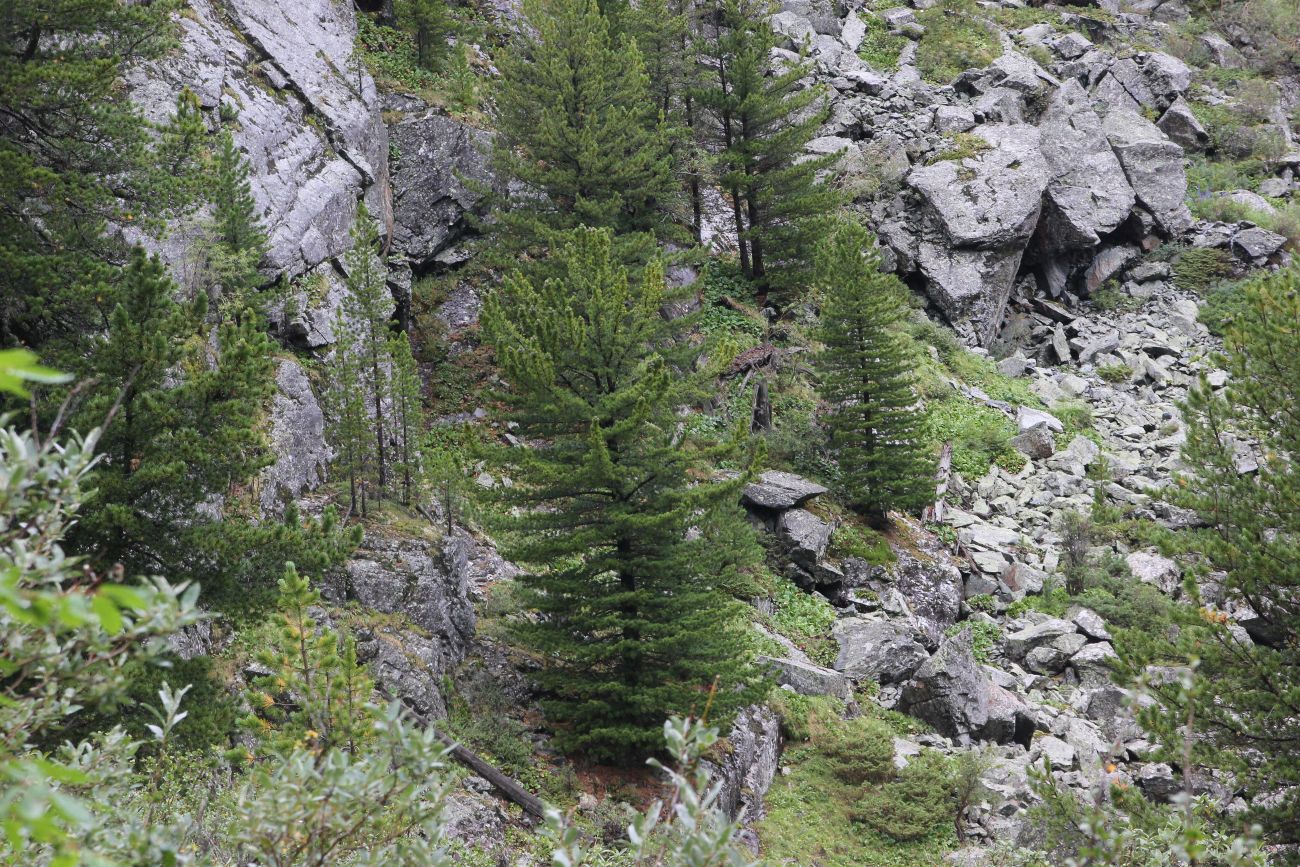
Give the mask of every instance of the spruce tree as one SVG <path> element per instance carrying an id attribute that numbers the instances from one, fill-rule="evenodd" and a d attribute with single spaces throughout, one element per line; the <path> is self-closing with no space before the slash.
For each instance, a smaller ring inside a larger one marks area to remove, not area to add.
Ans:
<path id="1" fill-rule="evenodd" d="M 250 322 L 223 324 L 213 332 L 207 324 L 205 295 L 185 304 L 175 300 L 177 289 L 158 260 L 136 249 L 120 286 L 100 289 L 114 305 L 107 330 L 77 374 L 92 384 L 88 398 L 73 418 L 74 427 L 89 430 L 113 416 L 99 443 L 104 458 L 91 474 L 87 487 L 94 488 L 71 535 L 74 550 L 90 555 L 93 565 L 107 569 L 119 563 L 131 574 L 163 574 L 202 581 L 210 603 L 252 604 L 257 589 L 267 590 L 266 578 L 288 559 L 298 559 L 316 570 L 335 564 L 358 541 L 354 535 L 336 532 L 333 517 L 304 524 L 291 506 L 280 521 L 251 519 L 240 493 L 271 460 L 263 430 L 264 415 L 274 387 L 274 354 L 269 339 Z"/>
<path id="2" fill-rule="evenodd" d="M 664 714 L 703 712 L 715 677 L 720 684 L 712 709 L 721 725 L 737 707 L 753 698 L 754 678 L 743 609 L 723 591 L 756 556 L 755 539 L 737 504 L 741 480 L 694 482 L 701 460 L 718 459 L 733 443 L 714 454 L 679 441 L 676 409 L 700 396 L 701 377 L 691 373 L 694 349 L 684 338 L 691 321 L 665 321 L 658 309 L 668 298 L 661 265 L 653 263 L 636 283 L 615 260 L 609 230 L 575 231 L 557 255 L 558 276 L 539 284 L 519 274 L 509 279 L 485 304 L 483 322 L 510 390 L 504 395 L 521 437 L 541 445 L 502 454 L 515 485 L 502 495 L 519 508 L 511 523 L 520 541 L 508 554 L 530 570 L 521 578 L 537 616 L 519 624 L 520 637 L 539 653 L 544 665 L 535 673 L 560 745 L 596 761 L 641 758 L 658 747 Z"/>
<path id="3" fill-rule="evenodd" d="M 1217 360 L 1230 375 L 1227 386 L 1217 392 L 1203 376 L 1182 405 L 1186 434 L 1181 460 L 1188 469 L 1168 491 L 1169 502 L 1196 515 L 1198 526 L 1172 533 L 1165 543 L 1167 553 L 1185 555 L 1194 581 L 1186 582 L 1195 604 L 1183 608 L 1174 648 L 1148 635 L 1126 657 L 1128 675 L 1141 676 L 1147 664 L 1168 665 L 1170 658 L 1199 662 L 1192 678 L 1156 678 L 1147 685 L 1160 701 L 1139 716 L 1164 747 L 1164 758 L 1184 765 L 1190 749 L 1192 763 L 1230 769 L 1273 843 L 1300 844 L 1300 837 L 1300 673 L 1300 455 L 1300 269 L 1293 267 L 1248 283 L 1226 336 L 1226 354 Z M 1201 595 L 1214 587 L 1215 597 Z"/>
<path id="4" fill-rule="evenodd" d="M 261 281 L 258 266 L 267 249 L 267 237 L 261 226 L 249 181 L 250 166 L 237 148 L 230 130 L 223 130 L 214 159 L 211 195 L 213 214 L 209 230 L 211 235 L 210 266 L 219 288 L 218 300 L 222 307 L 231 310 L 236 316 L 252 302 L 252 294 Z"/>
<path id="5" fill-rule="evenodd" d="M 877 523 L 886 521 L 889 509 L 915 510 L 933 494 L 933 468 L 919 432 L 923 419 L 911 381 L 916 365 L 915 349 L 901 327 L 905 313 L 904 288 L 894 276 L 883 273 L 873 237 L 856 222 L 843 221 L 817 247 L 814 264 L 815 284 L 822 302 L 818 335 L 824 346 L 816 358 L 820 395 L 830 406 L 827 422 L 840 473 L 839 484 L 847 500 Z"/>
<path id="6" fill-rule="evenodd" d="M 799 283 L 825 216 L 833 212 L 840 195 L 821 180 L 838 158 L 834 155 L 808 158 L 804 149 L 826 120 L 830 109 L 823 87 L 803 85 L 811 73 L 811 64 L 800 61 L 777 67 L 771 58 L 780 41 L 770 22 L 770 0 L 712 0 L 706 15 L 700 55 L 710 80 L 694 94 L 712 121 L 710 134 L 718 154 L 721 186 L 731 200 L 742 274 L 756 282 L 760 296 L 770 288 L 787 289 Z"/>
<path id="7" fill-rule="evenodd" d="M 387 400 L 391 373 L 389 343 L 393 298 L 386 281 L 387 271 L 378 254 L 378 230 L 365 205 L 360 204 L 352 232 L 353 246 L 344 256 L 348 292 L 340 311 L 340 326 L 349 333 L 348 350 L 355 353 L 361 387 L 369 400 L 373 430 L 375 485 L 375 497 L 382 500 L 387 488 L 390 456 L 387 452 Z"/>
<path id="8" fill-rule="evenodd" d="M 669 155 L 670 135 L 650 95 L 640 52 L 630 40 L 614 38 L 595 0 L 524 0 L 525 19 L 513 49 L 500 60 L 501 74 L 496 96 L 498 115 L 493 157 L 496 173 L 510 188 L 493 211 L 508 252 L 543 250 L 555 234 L 582 225 L 611 229 L 631 256 L 646 257 L 652 238 L 669 234 L 670 214 L 677 191 Z"/>

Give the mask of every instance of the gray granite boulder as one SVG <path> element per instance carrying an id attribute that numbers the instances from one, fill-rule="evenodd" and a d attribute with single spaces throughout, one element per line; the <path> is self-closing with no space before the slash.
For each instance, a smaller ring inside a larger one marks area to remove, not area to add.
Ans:
<path id="1" fill-rule="evenodd" d="M 928 658 L 925 648 L 915 640 L 911 630 L 895 622 L 857 618 L 846 618 L 835 622 L 831 633 L 840 648 L 833 668 L 856 680 L 873 681 L 883 684 L 901 682 L 910 677 Z"/>
<path id="2" fill-rule="evenodd" d="M 1093 109 L 1090 97 L 1077 82 L 1068 79 L 1052 97 L 1041 123 L 1042 151 L 1052 174 L 1047 186 L 1039 235 L 1046 249 L 1052 251 L 1087 248 L 1096 245 L 1101 237 L 1117 228 L 1128 215 L 1137 199 L 1119 161 L 1110 146 L 1098 115 Z"/>
<path id="3" fill-rule="evenodd" d="M 1102 124 L 1106 135 L 1139 202 L 1148 209 L 1165 232 L 1173 236 L 1191 227 L 1192 217 L 1185 203 L 1186 183 L 1182 148 L 1167 138 L 1155 125 L 1137 112 L 1119 109 L 1110 111 Z"/>
<path id="4" fill-rule="evenodd" d="M 825 487 L 791 473 L 776 471 L 770 471 L 762 474 L 757 481 L 746 486 L 742 493 L 742 505 L 776 511 L 792 509 L 802 505 L 809 500 L 828 491 Z"/>

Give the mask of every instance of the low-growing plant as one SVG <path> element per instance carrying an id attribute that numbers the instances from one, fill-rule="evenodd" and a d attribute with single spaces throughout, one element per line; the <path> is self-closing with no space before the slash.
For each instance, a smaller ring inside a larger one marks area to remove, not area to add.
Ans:
<path id="1" fill-rule="evenodd" d="M 916 58 L 917 68 L 927 81 L 942 84 L 950 82 L 967 69 L 983 68 L 996 59 L 1000 52 L 1000 43 L 993 29 L 983 16 L 981 8 L 972 0 L 952 0 L 921 11 L 917 16 L 918 21 L 926 30 L 919 43 Z"/>
<path id="2" fill-rule="evenodd" d="M 858 56 L 875 69 L 885 71 L 896 69 L 900 53 L 908 41 L 905 37 L 891 32 L 889 27 L 882 17 L 875 14 L 862 15 L 867 30 L 858 51 Z"/>
<path id="3" fill-rule="evenodd" d="M 959 161 L 977 156 L 991 149 L 992 145 L 982 137 L 975 133 L 967 132 L 959 132 L 946 135 L 944 143 L 934 156 L 929 159 L 928 164 L 932 164 L 945 161 Z"/>
<path id="4" fill-rule="evenodd" d="M 1132 377 L 1133 373 L 1127 364 L 1121 363 L 1102 365 L 1097 368 L 1097 373 L 1100 378 L 1109 383 L 1115 384 L 1127 381 Z"/>
<path id="5" fill-rule="evenodd" d="M 1178 288 L 1200 295 L 1204 295 L 1233 273 L 1233 259 L 1227 251 L 1216 248 L 1192 248 L 1184 251 L 1175 259 L 1173 267 L 1173 281 Z"/>
<path id="6" fill-rule="evenodd" d="M 991 659 L 993 651 L 1001 640 L 1002 636 L 1002 629 L 998 623 L 985 620 L 971 620 L 954 624 L 945 631 L 945 635 L 952 636 L 968 628 L 971 630 L 973 654 L 977 661 L 983 663 L 987 662 Z"/>

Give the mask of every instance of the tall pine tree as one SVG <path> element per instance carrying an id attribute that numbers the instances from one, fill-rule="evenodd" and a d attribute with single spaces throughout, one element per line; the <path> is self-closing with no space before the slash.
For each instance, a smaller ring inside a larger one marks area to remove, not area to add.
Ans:
<path id="1" fill-rule="evenodd" d="M 639 0 L 627 13 L 628 29 L 645 63 L 650 95 L 668 126 L 671 137 L 670 157 L 675 171 L 684 184 L 690 204 L 690 230 L 696 241 L 700 238 L 702 211 L 700 176 L 703 155 L 694 135 L 699 116 L 694 94 L 700 83 L 702 68 L 695 62 L 691 16 L 693 6 L 690 0 Z"/>
<path id="2" fill-rule="evenodd" d="M 525 24 L 520 27 L 516 46 L 501 59 L 501 76 L 496 96 L 498 133 L 493 154 L 497 176 L 513 183 L 493 212 L 508 251 L 542 251 L 557 233 L 583 225 L 611 229 L 630 256 L 646 257 L 654 237 L 668 235 L 677 189 L 669 154 L 671 136 L 650 94 L 640 52 L 631 41 L 611 37 L 609 24 L 594 0 L 524 0 Z"/>
<path id="3" fill-rule="evenodd" d="M 838 158 L 834 155 L 807 157 L 805 147 L 828 117 L 829 103 L 821 86 L 804 86 L 812 67 L 806 62 L 773 64 L 773 50 L 781 41 L 769 22 L 772 9 L 769 0 L 713 0 L 705 15 L 700 54 L 710 79 L 694 94 L 711 119 L 710 136 L 717 152 L 721 186 L 730 198 L 742 273 L 756 282 L 760 296 L 770 288 L 784 289 L 796 285 L 802 277 L 824 218 L 835 210 L 840 195 L 821 180 Z"/>
<path id="4" fill-rule="evenodd" d="M 281 521 L 256 520 L 242 492 L 271 458 L 261 424 L 273 389 L 274 350 L 268 338 L 250 322 L 224 324 L 212 332 L 207 322 L 205 295 L 189 303 L 176 302 L 177 288 L 158 261 L 137 248 L 119 286 L 100 289 L 114 305 L 107 330 L 77 373 L 92 384 L 90 396 L 72 421 L 85 431 L 101 424 L 117 408 L 99 443 L 104 459 L 91 474 L 89 495 L 70 538 L 74 550 L 88 553 L 101 569 L 120 562 L 129 574 L 163 574 L 202 581 L 210 603 L 251 604 L 285 560 L 296 559 L 316 570 L 330 567 L 357 543 L 354 535 L 335 532 L 333 517 L 304 524 L 290 507 Z"/>
<path id="5" fill-rule="evenodd" d="M 217 284 L 215 302 L 238 317 L 244 308 L 253 305 L 253 292 L 261 282 L 258 266 L 267 249 L 267 237 L 261 225 L 249 180 L 250 166 L 237 148 L 230 130 L 222 130 L 214 160 L 211 196 L 213 212 L 210 228 L 209 266 Z"/>
<path id="6" fill-rule="evenodd" d="M 438 69 L 446 58 L 448 46 L 445 39 L 454 27 L 445 0 L 397 0 L 394 4 L 395 16 L 399 24 L 414 33 L 419 64 L 428 69 Z"/>
<path id="7" fill-rule="evenodd" d="M 387 490 L 390 456 L 387 450 L 387 413 L 392 406 L 386 404 L 392 374 L 389 341 L 394 304 L 392 294 L 387 285 L 387 270 L 378 253 L 378 230 L 365 205 L 360 204 L 352 232 L 353 246 L 344 256 L 348 293 L 340 310 L 340 329 L 347 334 L 347 340 L 335 351 L 353 353 L 360 376 L 360 384 L 370 403 L 371 421 L 373 427 L 375 498 L 382 499 Z"/>
<path id="8" fill-rule="evenodd" d="M 421 377 L 407 335 L 403 331 L 390 340 L 391 382 L 390 404 L 392 408 L 392 424 L 395 442 L 394 468 L 397 483 L 401 486 L 402 505 L 410 506 L 417 498 L 423 477 L 422 449 L 424 429 Z"/>
<path id="9" fill-rule="evenodd" d="M 883 273 L 873 237 L 856 222 L 843 221 L 817 247 L 814 265 L 815 283 L 822 302 L 818 335 L 824 346 L 816 358 L 820 396 L 831 405 L 828 420 L 832 450 L 837 458 L 843 495 L 877 524 L 884 522 L 890 509 L 912 510 L 921 507 L 933 493 L 933 467 L 919 433 L 923 418 L 912 383 L 916 351 L 900 327 L 906 310 L 903 285 L 893 276 Z"/>
<path id="10" fill-rule="evenodd" d="M 1193 764 L 1230 769 L 1272 843 L 1300 844 L 1300 634 L 1300 351 L 1300 269 L 1292 268 L 1256 279 L 1242 290 L 1244 299 L 1227 332 L 1225 356 L 1217 359 L 1230 376 L 1226 387 L 1216 391 L 1204 378 L 1190 391 L 1183 409 L 1187 438 L 1180 457 L 1187 470 L 1168 491 L 1169 502 L 1196 515 L 1198 526 L 1174 533 L 1166 542 L 1168 553 L 1185 555 L 1195 581 L 1187 583 L 1196 603 L 1182 609 L 1174 648 L 1150 635 L 1125 657 L 1129 675 L 1140 676 L 1148 664 L 1167 665 L 1170 658 L 1200 661 L 1188 690 L 1177 679 L 1157 678 L 1148 686 L 1160 701 L 1139 716 L 1163 746 L 1164 759 L 1185 764 L 1184 748 L 1191 748 Z"/>
<path id="11" fill-rule="evenodd" d="M 721 683 L 712 711 L 720 724 L 754 693 L 744 613 L 723 590 L 756 555 L 754 538 L 737 505 L 740 481 L 695 483 L 693 473 L 702 455 L 677 437 L 676 408 L 699 396 L 700 378 L 691 374 L 694 348 L 683 339 L 690 321 L 665 322 L 658 309 L 668 299 L 661 266 L 652 264 L 635 284 L 615 260 L 609 231 L 582 229 L 558 252 L 559 275 L 539 285 L 520 275 L 509 279 L 485 306 L 483 321 L 510 390 L 506 396 L 522 437 L 541 446 L 504 452 L 515 486 L 505 494 L 520 510 L 513 526 L 521 540 L 509 554 L 530 569 L 522 578 L 537 617 L 520 624 L 520 636 L 540 653 L 543 664 L 536 674 L 561 745 L 597 761 L 641 758 L 658 747 L 665 714 L 703 712 L 714 677 Z"/>

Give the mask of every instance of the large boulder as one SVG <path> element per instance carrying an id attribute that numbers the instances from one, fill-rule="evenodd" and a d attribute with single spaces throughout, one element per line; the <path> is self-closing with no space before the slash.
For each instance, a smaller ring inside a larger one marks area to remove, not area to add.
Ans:
<path id="1" fill-rule="evenodd" d="M 393 200 L 393 243 L 412 263 L 428 263 L 460 239 L 470 228 L 469 221 L 480 204 L 483 189 L 491 183 L 487 152 L 489 135 L 425 107 L 416 100 L 388 100 L 389 109 L 403 112 L 402 119 L 389 126 L 389 135 L 397 158 L 392 172 Z"/>
<path id="2" fill-rule="evenodd" d="M 831 634 L 840 648 L 833 668 L 856 680 L 871 681 L 886 684 L 905 681 L 929 658 L 925 648 L 916 641 L 911 630 L 895 622 L 857 618 L 847 618 L 835 622 Z"/>
<path id="3" fill-rule="evenodd" d="M 777 527 L 778 537 L 784 545 L 791 560 L 806 571 L 815 569 L 824 555 L 834 529 L 832 525 L 804 509 L 791 509 L 781 514 Z"/>
<path id="4" fill-rule="evenodd" d="M 930 296 L 953 325 L 972 334 L 983 343 L 989 341 L 1000 324 L 1023 250 L 1038 222 L 1042 197 L 1051 173 L 1041 151 L 1039 130 L 1026 124 L 980 126 L 972 133 L 985 141 L 989 147 L 961 160 L 942 160 L 912 169 L 906 183 L 918 193 L 924 206 L 916 261 L 928 282 Z"/>
<path id="5" fill-rule="evenodd" d="M 1078 83 L 1072 79 L 1066 81 L 1053 96 L 1041 123 L 1042 151 L 1052 174 L 1047 186 L 1039 237 L 1045 249 L 1051 251 L 1089 248 L 1096 245 L 1101 237 L 1117 228 L 1129 214 L 1136 199 L 1119 160 L 1110 146 L 1098 114 L 1093 110 L 1090 97 Z"/>
<path id="6" fill-rule="evenodd" d="M 431 677 L 438 678 L 464 657 L 474 634 L 475 616 L 470 594 L 470 562 L 477 543 L 467 533 L 457 530 L 447 539 L 435 540 L 418 536 L 391 536 L 370 532 L 353 557 L 325 578 L 322 590 L 326 598 L 338 604 L 353 600 L 382 613 L 399 614 L 426 634 L 430 640 L 426 662 Z"/>
<path id="7" fill-rule="evenodd" d="M 1183 98 L 1179 96 L 1158 120 L 1157 125 L 1170 139 L 1188 152 L 1203 151 L 1209 142 L 1208 132 L 1204 127 Z"/>
<path id="8" fill-rule="evenodd" d="M 906 601 L 911 612 L 917 631 L 929 648 L 938 646 L 946 630 L 957 622 L 964 594 L 964 586 L 960 569 L 947 555 L 940 551 L 914 552 L 901 547 L 895 551 L 897 560 L 887 572 L 887 579 Z"/>
<path id="9" fill-rule="evenodd" d="M 300 364 L 291 358 L 279 362 L 276 377 L 277 390 L 271 406 L 270 445 L 276 460 L 261 474 L 259 501 L 263 513 L 267 515 L 279 514 L 286 503 L 313 489 L 324 480 L 326 470 L 334 454 L 325 437 L 325 418 L 307 376 Z"/>
<path id="10" fill-rule="evenodd" d="M 1105 133 L 1139 202 L 1151 212 L 1159 226 L 1170 235 L 1180 234 L 1191 226 L 1192 217 L 1185 203 L 1186 183 L 1182 148 L 1167 138 L 1156 125 L 1135 111 L 1120 109 L 1109 111 L 1103 123 Z"/>
<path id="11" fill-rule="evenodd" d="M 788 658 L 760 657 L 758 661 L 772 672 L 778 684 L 789 687 L 799 694 L 808 696 L 829 695 L 846 700 L 851 697 L 851 688 L 844 674 L 835 670 L 825 668 L 803 660 Z"/>
<path id="12" fill-rule="evenodd" d="M 935 654 L 921 666 L 902 690 L 898 709 L 932 725 L 940 733 L 965 745 L 982 738 L 1005 742 L 1014 739 L 1024 717 L 1019 703 L 1013 695 L 994 685 L 974 657 L 972 630 L 967 628 L 945 639 Z"/>
<path id="13" fill-rule="evenodd" d="M 749 507 L 778 511 L 791 509 L 802 505 L 809 500 L 828 491 L 825 487 L 791 473 L 776 471 L 770 471 L 762 474 L 757 481 L 746 486 L 742 494 L 742 503 Z"/>

